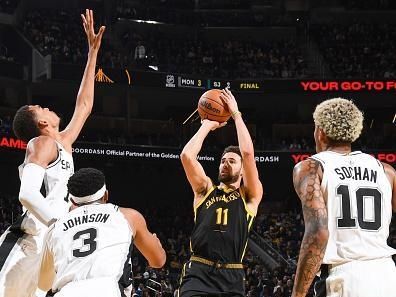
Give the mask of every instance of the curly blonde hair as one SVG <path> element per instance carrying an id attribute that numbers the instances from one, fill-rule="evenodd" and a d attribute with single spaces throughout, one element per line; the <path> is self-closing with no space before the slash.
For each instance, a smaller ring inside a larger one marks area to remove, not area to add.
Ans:
<path id="1" fill-rule="evenodd" d="M 341 98 L 335 98 L 324 101 L 317 106 L 313 114 L 315 125 L 322 129 L 324 132 L 331 140 L 339 142 L 353 142 L 360 136 L 363 126 L 363 114 L 352 101 Z"/>

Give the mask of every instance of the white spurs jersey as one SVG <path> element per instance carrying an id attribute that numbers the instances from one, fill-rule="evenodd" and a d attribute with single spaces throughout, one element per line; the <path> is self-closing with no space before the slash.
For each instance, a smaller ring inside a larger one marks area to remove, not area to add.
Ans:
<path id="1" fill-rule="evenodd" d="M 44 258 L 50 253 L 53 257 L 56 274 L 52 289 L 55 292 L 59 291 L 66 285 L 71 282 L 76 282 L 85 280 L 102 279 L 112 279 L 116 284 L 124 272 L 124 265 L 129 259 L 129 253 L 132 247 L 134 231 L 124 216 L 119 210 L 118 206 L 109 203 L 107 204 L 91 204 L 79 207 L 71 211 L 55 223 L 49 230 L 44 251 Z"/>
<path id="2" fill-rule="evenodd" d="M 323 168 L 322 191 L 327 194 L 327 204 L 329 237 L 323 263 L 328 264 L 339 264 L 355 260 L 367 260 L 388 257 L 396 253 L 396 250 L 388 246 L 387 242 L 392 215 L 392 190 L 391 185 L 386 175 L 382 164 L 376 159 L 370 155 L 357 151 L 345 155 L 330 151 L 326 151 L 312 156 L 311 158 L 320 162 Z"/>
<path id="3" fill-rule="evenodd" d="M 44 197 L 49 203 L 54 212 L 54 216 L 61 216 L 68 212 L 68 203 L 65 201 L 68 193 L 67 187 L 67 183 L 70 177 L 74 172 L 74 165 L 72 155 L 64 149 L 64 148 L 60 143 L 56 142 L 58 153 L 57 159 L 46 167 L 43 183 L 45 190 Z M 32 214 L 23 207 L 23 210 L 25 214 L 21 226 L 22 231 L 28 234 L 35 235 L 43 235 L 47 227 L 43 224 Z M 26 157 L 25 156 L 25 161 L 18 167 L 20 179 L 22 176 L 23 169 L 26 164 Z M 33 140 L 33 139 L 28 142 L 28 147 Z"/>

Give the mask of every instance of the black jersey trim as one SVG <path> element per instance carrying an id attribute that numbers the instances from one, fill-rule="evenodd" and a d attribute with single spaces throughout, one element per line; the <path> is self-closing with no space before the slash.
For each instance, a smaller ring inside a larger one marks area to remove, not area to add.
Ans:
<path id="1" fill-rule="evenodd" d="M 327 297 L 326 282 L 329 275 L 329 268 L 327 264 L 322 264 L 321 267 L 320 271 L 321 271 L 319 280 L 314 283 L 314 296 L 317 297 Z"/>
<path id="2" fill-rule="evenodd" d="M 15 223 L 10 226 L 5 232 L 9 232 L 6 236 L 0 247 L 0 272 L 3 267 L 8 257 L 13 253 L 12 251 L 15 245 L 17 244 L 18 240 L 22 238 L 25 234 L 22 230 L 22 224 L 24 219 L 25 219 L 27 212 L 24 213 L 24 214 L 17 219 Z"/>
<path id="3" fill-rule="evenodd" d="M 59 147 L 57 151 L 58 153 L 58 155 L 56 159 L 54 160 L 56 161 L 54 161 L 48 165 L 46 169 L 49 169 L 53 167 L 58 164 L 61 160 L 61 155 Z"/>
<path id="4" fill-rule="evenodd" d="M 362 154 L 362 152 L 360 151 L 354 151 L 348 154 L 351 155 L 355 155 Z"/>
<path id="5" fill-rule="evenodd" d="M 309 157 L 309 158 L 319 162 L 323 168 L 323 165 L 325 165 L 325 161 L 321 159 L 316 156 L 313 156 Z"/>
<path id="6" fill-rule="evenodd" d="M 133 241 L 132 241 L 129 247 L 129 251 L 123 267 L 123 272 L 118 282 L 119 287 L 120 291 L 122 297 L 126 297 L 124 290 L 129 287 L 132 283 L 133 276 L 132 273 L 132 264 L 128 264 L 131 259 L 132 252 L 133 248 Z"/>

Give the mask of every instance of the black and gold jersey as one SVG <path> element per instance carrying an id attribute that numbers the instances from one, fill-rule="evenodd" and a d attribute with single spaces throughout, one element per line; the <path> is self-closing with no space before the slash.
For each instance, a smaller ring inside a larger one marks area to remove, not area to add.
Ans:
<path id="1" fill-rule="evenodd" d="M 192 232 L 190 245 L 192 254 L 198 256 L 214 261 L 218 261 L 222 263 L 241 263 L 246 249 L 249 232 L 255 216 L 246 206 L 245 198 L 243 188 L 234 189 L 226 188 L 221 188 L 218 186 L 213 186 L 208 192 L 200 203 L 194 207 L 195 219 L 195 225 Z"/>

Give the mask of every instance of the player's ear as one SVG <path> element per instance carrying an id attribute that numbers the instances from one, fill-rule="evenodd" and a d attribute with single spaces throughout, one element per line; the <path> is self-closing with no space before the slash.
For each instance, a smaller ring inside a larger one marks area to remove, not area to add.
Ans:
<path id="1" fill-rule="evenodd" d="M 47 127 L 48 125 L 48 121 L 42 119 L 40 120 L 39 120 L 37 124 L 39 129 L 43 129 Z"/>
<path id="2" fill-rule="evenodd" d="M 328 143 L 329 141 L 329 140 L 326 134 L 324 133 L 323 129 L 319 128 L 317 129 L 319 129 L 318 132 L 318 138 L 321 143 Z"/>

